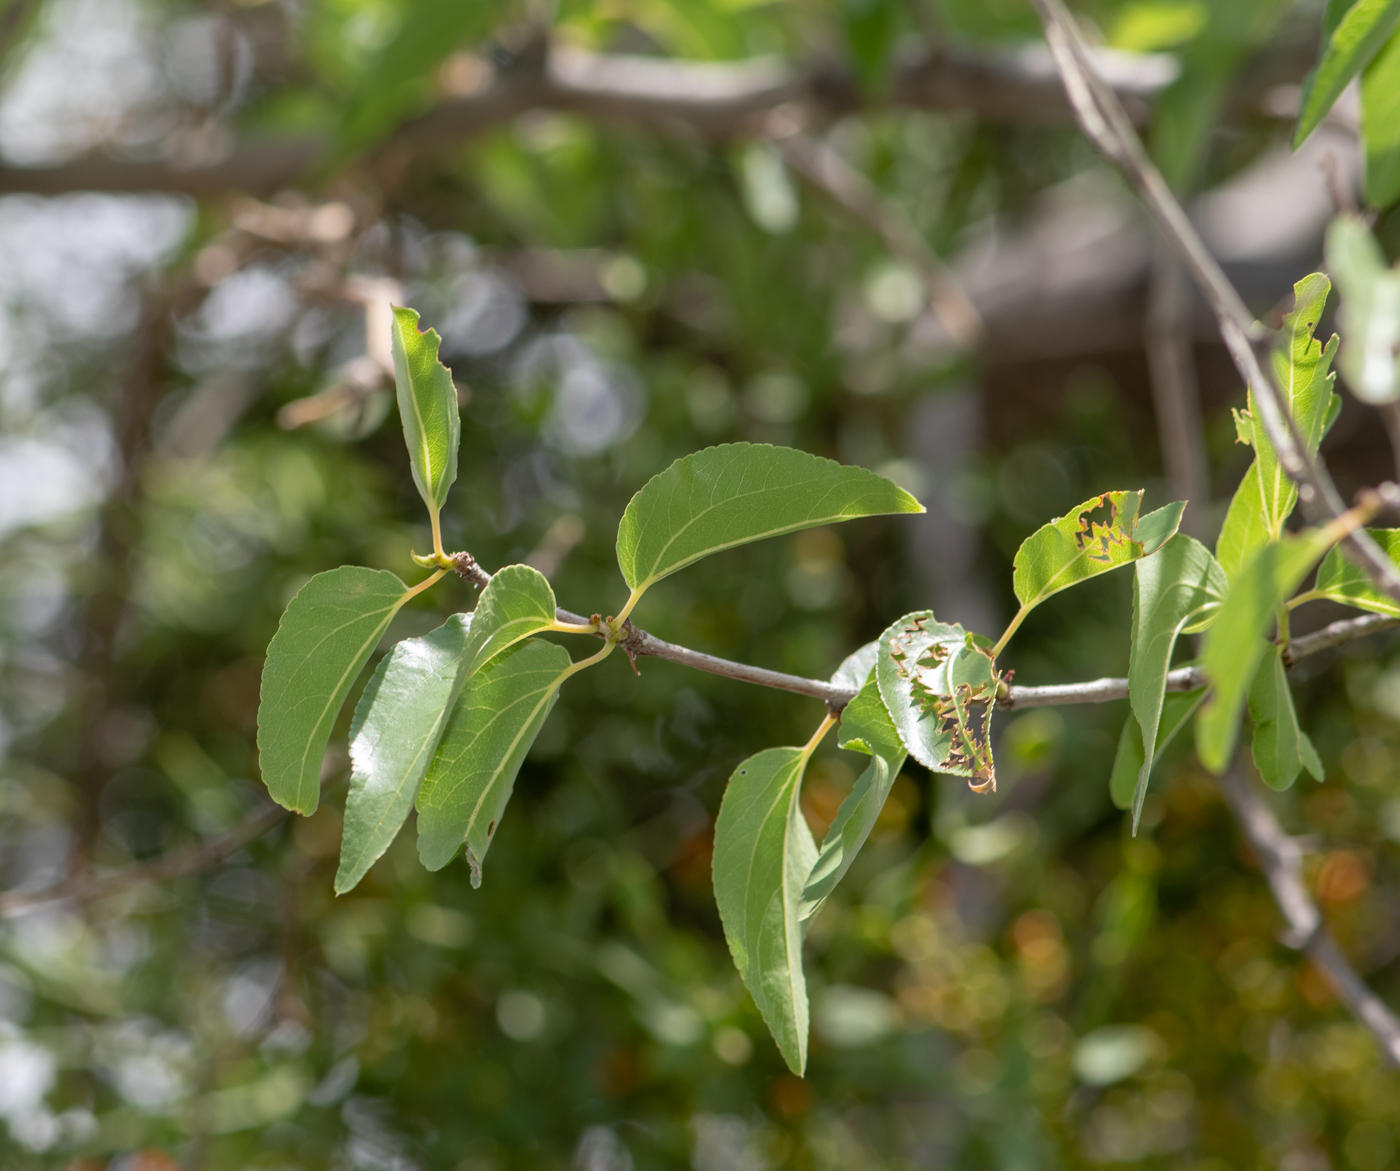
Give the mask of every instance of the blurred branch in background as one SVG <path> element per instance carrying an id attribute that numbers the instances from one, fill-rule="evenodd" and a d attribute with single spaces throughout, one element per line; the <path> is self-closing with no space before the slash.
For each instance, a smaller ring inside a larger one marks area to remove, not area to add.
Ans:
<path id="1" fill-rule="evenodd" d="M 1219 786 L 1270 885 L 1274 899 L 1289 925 L 1281 940 L 1289 947 L 1304 951 L 1327 976 L 1344 1005 L 1371 1033 L 1391 1066 L 1400 1066 L 1400 1020 L 1362 980 L 1323 923 L 1321 913 L 1304 880 L 1302 862 L 1304 850 L 1297 840 L 1286 834 L 1258 788 L 1237 764 L 1219 777 Z"/>

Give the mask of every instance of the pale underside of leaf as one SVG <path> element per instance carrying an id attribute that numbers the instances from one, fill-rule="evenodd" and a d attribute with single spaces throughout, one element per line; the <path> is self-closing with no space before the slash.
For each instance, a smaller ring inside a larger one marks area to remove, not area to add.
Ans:
<path id="1" fill-rule="evenodd" d="M 1129 677 L 1130 704 L 1143 741 L 1143 756 L 1133 800 L 1133 825 L 1136 832 L 1151 769 L 1147 746 L 1156 743 L 1168 672 L 1179 635 L 1188 626 L 1213 612 L 1222 603 L 1228 587 L 1223 571 L 1203 545 L 1180 532 L 1153 556 L 1142 559 L 1135 565 L 1133 625 Z"/>
<path id="2" fill-rule="evenodd" d="M 270 794 L 280 805 L 304 814 L 313 813 L 318 805 L 322 761 L 330 733 L 350 688 L 409 592 L 404 583 L 389 571 L 342 567 L 314 576 L 298 592 L 283 615 L 269 647 L 262 677 L 257 736 L 261 771 Z"/>
<path id="3" fill-rule="evenodd" d="M 442 507 L 457 473 L 460 421 L 455 384 L 449 371 L 437 360 L 441 341 L 435 330 L 418 331 L 419 315 L 413 309 L 393 308 L 392 349 L 396 378 L 397 396 L 413 477 L 428 508 L 435 514 Z"/>
<path id="4" fill-rule="evenodd" d="M 1123 727 L 1115 755 L 1110 781 L 1110 793 L 1115 807 L 1125 810 L 1133 810 L 1144 764 L 1144 738 L 1136 719 L 1130 712 Z M 1207 689 L 1202 688 L 1189 692 L 1166 693 L 1160 712 L 1156 744 L 1149 772 L 1156 767 L 1166 749 L 1195 713 L 1207 694 Z"/>
<path id="5" fill-rule="evenodd" d="M 995 771 L 991 752 L 990 725 L 999 678 L 989 654 L 975 643 L 961 625 L 940 623 L 930 610 L 904 616 L 883 633 L 875 673 L 881 698 L 908 753 L 931 770 L 966 777 L 974 791 L 995 790 Z"/>
<path id="6" fill-rule="evenodd" d="M 482 864 L 507 803 L 523 760 L 558 697 L 558 688 L 572 668 L 567 651 L 551 643 L 528 639 L 493 659 L 470 677 L 452 713 L 418 795 L 418 851 L 425 867 L 434 871 L 448 864 L 465 842 L 474 887 L 479 885 Z"/>
<path id="7" fill-rule="evenodd" d="M 800 912 L 803 892 L 818 853 L 799 806 L 799 791 L 808 753 L 800 748 L 775 748 L 744 761 L 731 776 L 715 826 L 713 868 L 715 895 L 726 937 L 738 969 L 790 1069 L 800 1075 L 805 1069 L 809 1015 L 801 952 L 803 932 Z"/>
<path id="8" fill-rule="evenodd" d="M 465 652 L 469 623 L 466 615 L 455 615 L 429 635 L 399 642 L 381 662 L 357 707 L 351 731 L 352 773 L 343 830 L 340 864 L 334 885 L 338 894 L 352 889 L 392 843 L 407 817 L 465 677 Z"/>
<path id="9" fill-rule="evenodd" d="M 1374 613 L 1400 618 L 1400 603 L 1377 588 L 1369 574 L 1344 556 L 1339 547 L 1329 550 L 1318 571 L 1315 589 L 1317 593 L 1328 599 Z M 1400 529 L 1369 529 L 1369 533 L 1393 563 L 1400 567 Z"/>
<path id="10" fill-rule="evenodd" d="M 1248 704 L 1254 727 L 1252 750 L 1255 763 L 1264 781 L 1276 791 L 1290 788 L 1301 770 L 1306 767 L 1315 780 L 1323 780 L 1323 769 L 1311 740 L 1299 725 L 1282 658 L 1282 648 L 1272 648 L 1262 659 L 1250 689 Z"/>
<path id="11" fill-rule="evenodd" d="M 845 466 L 801 451 L 762 444 L 736 443 L 706 449 L 681 459 L 656 476 L 631 499 L 618 528 L 617 560 L 629 587 L 638 590 L 710 554 L 746 543 L 819 525 L 865 516 L 924 511 L 915 499 L 892 482 L 865 469 Z"/>

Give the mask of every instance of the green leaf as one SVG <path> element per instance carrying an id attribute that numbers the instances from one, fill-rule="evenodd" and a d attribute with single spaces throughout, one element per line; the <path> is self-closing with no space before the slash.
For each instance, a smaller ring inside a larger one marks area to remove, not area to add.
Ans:
<path id="1" fill-rule="evenodd" d="M 437 871 L 448 864 L 465 842 L 474 887 L 480 885 L 482 863 L 512 792 L 522 762 L 557 699 L 559 686 L 573 669 L 567 651 L 554 644 L 530 639 L 486 663 L 468 681 L 457 702 L 418 795 L 418 851 L 425 868 Z"/>
<path id="2" fill-rule="evenodd" d="M 1389 595 L 1378 590 L 1367 573 L 1342 555 L 1340 548 L 1334 548 L 1328 552 L 1319 569 L 1314 592 L 1328 599 L 1371 612 L 1400 618 L 1400 604 Z M 1400 529 L 1371 529 L 1367 531 L 1394 564 L 1400 565 Z"/>
<path id="3" fill-rule="evenodd" d="M 658 580 L 710 554 L 756 540 L 856 517 L 925 511 L 914 498 L 891 481 L 860 467 L 848 467 L 801 451 L 764 444 L 737 443 L 708 448 L 682 458 L 650 480 L 629 502 L 618 528 L 617 559 L 628 586 L 638 592 Z"/>
<path id="4" fill-rule="evenodd" d="M 313 813 L 318 806 L 322 760 L 333 724 L 350 688 L 410 591 L 392 572 L 348 566 L 315 575 L 298 591 L 283 615 L 268 650 L 262 676 L 257 737 L 261 771 L 271 797 L 286 808 L 305 814 Z"/>
<path id="5" fill-rule="evenodd" d="M 458 614 L 426 636 L 400 641 L 380 663 L 357 706 L 351 731 L 352 772 L 344 822 L 339 869 L 334 883 L 337 895 L 353 888 L 390 845 L 407 817 L 466 676 L 469 616 Z"/>
<path id="6" fill-rule="evenodd" d="M 1136 718 L 1130 712 L 1121 732 L 1110 779 L 1110 794 L 1115 807 L 1126 811 L 1133 808 L 1141 773 L 1144 766 L 1144 739 Z M 1156 742 L 1150 772 L 1179 731 L 1187 724 L 1207 694 L 1206 687 L 1189 692 L 1167 692 L 1161 707 Z"/>
<path id="7" fill-rule="evenodd" d="M 875 672 L 881 697 L 907 752 L 933 771 L 971 778 L 973 791 L 995 790 L 995 773 L 990 740 L 990 725 L 999 678 L 990 655 L 961 625 L 939 623 L 930 610 L 906 615 L 883 632 Z"/>
<path id="8" fill-rule="evenodd" d="M 874 668 L 878 656 L 879 640 L 873 640 L 858 649 L 846 658 L 831 677 L 831 682 L 838 686 L 858 691 L 864 686 Z M 842 713 L 843 727 L 846 716 Z"/>
<path id="9" fill-rule="evenodd" d="M 473 615 L 465 654 L 471 672 L 479 669 L 498 654 L 529 636 L 551 627 L 556 620 L 556 600 L 548 581 L 539 571 L 528 565 L 505 566 L 495 574 L 481 595 Z"/>
<path id="10" fill-rule="evenodd" d="M 1335 335 L 1324 347 L 1314 336 L 1331 287 L 1327 276 L 1315 272 L 1294 285 L 1295 304 L 1281 331 L 1272 358 L 1274 377 L 1307 451 L 1314 456 L 1340 408 L 1340 399 L 1333 391 L 1335 375 L 1330 368 L 1339 343 Z M 1234 581 L 1267 543 L 1280 538 L 1297 502 L 1297 487 L 1285 473 L 1275 449 L 1259 419 L 1255 396 L 1250 388 L 1246 410 L 1235 415 L 1238 439 L 1254 448 L 1255 456 L 1233 498 L 1217 542 L 1216 555 L 1229 580 Z"/>
<path id="11" fill-rule="evenodd" d="M 738 969 L 790 1069 L 801 1076 L 806 1068 L 809 1015 L 801 952 L 803 934 L 800 911 L 807 881 L 817 857 L 816 846 L 799 806 L 799 792 L 809 753 L 800 747 L 767 749 L 743 762 L 730 777 L 715 826 L 713 857 L 714 891 L 726 939 Z"/>
<path id="12" fill-rule="evenodd" d="M 1389 42 L 1363 74 L 1361 89 L 1361 128 L 1365 151 L 1365 198 L 1375 208 L 1384 209 L 1400 198 L 1400 34 L 1392 36 Z"/>
<path id="13" fill-rule="evenodd" d="M 1323 530 L 1310 530 L 1266 546 L 1233 583 L 1202 645 L 1202 664 L 1212 684 L 1212 695 L 1202 709 L 1196 725 L 1197 750 L 1203 764 L 1215 774 L 1223 773 L 1233 753 L 1245 694 L 1269 645 L 1264 636 L 1280 605 L 1288 599 L 1334 538 Z"/>
<path id="14" fill-rule="evenodd" d="M 1317 781 L 1323 780 L 1323 769 L 1312 742 L 1299 726 L 1280 646 L 1265 655 L 1256 673 L 1249 692 L 1248 707 L 1254 726 L 1252 748 L 1255 764 L 1265 782 L 1276 791 L 1290 788 L 1304 766 Z"/>
<path id="15" fill-rule="evenodd" d="M 1177 639 L 1186 627 L 1207 617 L 1223 602 L 1228 587 L 1224 572 L 1205 547 L 1185 534 L 1177 534 L 1154 555 L 1140 560 L 1135 565 L 1133 623 L 1129 675 L 1130 704 L 1142 738 L 1141 764 L 1133 802 L 1133 825 L 1135 833 L 1152 767 L 1144 758 L 1147 746 L 1156 742 L 1167 677 Z"/>
<path id="16" fill-rule="evenodd" d="M 857 655 L 871 664 L 865 668 L 866 681 L 854 699 L 843 709 L 838 734 L 838 746 L 870 755 L 871 760 L 840 807 L 824 839 L 803 891 L 800 918 L 806 921 L 814 916 L 850 867 L 871 832 L 907 754 L 879 693 L 877 680 L 870 677 L 879 643 L 870 643 L 847 660 L 848 665 Z M 841 676 L 846 663 L 831 682 L 849 686 Z"/>
<path id="17" fill-rule="evenodd" d="M 1395 358 L 1400 347 L 1400 268 L 1386 269 L 1382 251 L 1365 223 L 1358 215 L 1339 215 L 1328 228 L 1325 251 L 1327 262 L 1336 280 L 1342 301 L 1338 316 L 1343 342 L 1339 365 L 1349 387 L 1360 400 L 1377 405 L 1400 398 L 1400 366 Z"/>
<path id="18" fill-rule="evenodd" d="M 1063 589 L 1153 553 L 1176 532 L 1185 503 L 1179 501 L 1138 520 L 1142 492 L 1115 491 L 1089 499 L 1064 516 L 1045 524 L 1021 544 L 1014 561 L 1013 590 L 1025 611 Z"/>
<path id="19" fill-rule="evenodd" d="M 457 393 L 450 372 L 437 360 L 441 340 L 435 331 L 418 332 L 419 313 L 411 309 L 393 308 L 392 346 L 398 401 L 414 481 L 431 514 L 436 516 L 443 506 L 452 483 L 456 480 L 460 429 Z"/>
<path id="20" fill-rule="evenodd" d="M 1293 142 L 1295 150 L 1324 119 L 1350 81 L 1367 66 L 1385 44 L 1400 23 L 1400 0 L 1357 0 L 1327 35 L 1326 28 L 1318 65 L 1304 80 L 1300 102 L 1300 112 Z M 1335 16 L 1329 11 L 1328 20 Z"/>

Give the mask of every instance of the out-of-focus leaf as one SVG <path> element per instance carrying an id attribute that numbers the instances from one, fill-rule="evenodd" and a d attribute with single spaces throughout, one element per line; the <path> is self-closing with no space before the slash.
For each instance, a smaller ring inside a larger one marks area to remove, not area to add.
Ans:
<path id="1" fill-rule="evenodd" d="M 1322 597 L 1367 611 L 1400 618 L 1400 604 L 1388 594 L 1377 589 L 1371 578 L 1365 571 L 1343 556 L 1340 548 L 1334 548 L 1327 553 L 1318 571 L 1314 592 Z M 1369 529 L 1369 533 L 1394 564 L 1400 565 L 1400 529 Z"/>
<path id="2" fill-rule="evenodd" d="M 1225 770 L 1233 753 L 1245 694 L 1269 645 L 1264 636 L 1280 605 L 1293 594 L 1299 583 L 1324 552 L 1331 538 L 1321 530 L 1308 530 L 1295 537 L 1286 537 L 1265 547 L 1230 586 L 1228 594 L 1203 642 L 1202 664 L 1212 685 L 1212 695 L 1202 708 L 1196 724 L 1196 745 L 1203 764 L 1217 775 Z"/>
<path id="3" fill-rule="evenodd" d="M 1331 287 L 1327 276 L 1315 272 L 1294 285 L 1295 305 L 1283 327 L 1272 357 L 1274 377 L 1307 451 L 1314 456 L 1341 407 L 1340 398 L 1332 391 L 1336 375 L 1329 369 L 1339 341 L 1335 336 L 1324 346 L 1313 336 Z M 1232 582 L 1267 543 L 1280 538 L 1297 502 L 1297 488 L 1285 473 L 1259 416 L 1253 389 L 1249 390 L 1246 410 L 1235 415 L 1238 440 L 1254 447 L 1255 455 L 1231 503 L 1217 543 L 1216 557 Z"/>
<path id="4" fill-rule="evenodd" d="M 1208 616 L 1221 605 L 1228 588 L 1224 572 L 1205 547 L 1186 534 L 1176 534 L 1156 555 L 1139 560 L 1135 566 L 1133 623 L 1129 675 L 1130 703 L 1142 737 L 1144 755 L 1147 745 L 1156 743 L 1167 675 L 1178 636 L 1185 627 Z M 1136 831 L 1150 772 L 1150 760 L 1144 760 L 1139 773 L 1133 805 L 1133 824 Z"/>
<path id="5" fill-rule="evenodd" d="M 556 619 L 556 600 L 548 581 L 538 570 L 526 565 L 510 565 L 497 571 L 481 595 L 473 615 L 465 653 L 469 673 L 476 670 L 511 646 L 531 635 L 550 627 Z"/>
<path id="6" fill-rule="evenodd" d="M 731 955 L 790 1069 L 800 1075 L 805 1071 L 809 1021 L 808 1003 L 801 954 L 803 934 L 800 910 L 807 881 L 817 857 L 817 849 L 799 806 L 800 787 L 809 754 L 804 748 L 785 747 L 766 750 L 744 761 L 731 775 L 715 826 L 713 864 L 715 896 Z"/>
<path id="7" fill-rule="evenodd" d="M 1254 761 L 1264 781 L 1276 791 L 1290 788 L 1304 766 L 1317 781 L 1323 780 L 1323 769 L 1312 742 L 1299 725 L 1282 658 L 1282 647 L 1277 647 L 1266 653 L 1258 668 L 1249 692 L 1248 707 L 1254 726 L 1252 749 Z"/>
<path id="8" fill-rule="evenodd" d="M 756 540 L 856 517 L 924 511 L 914 498 L 891 481 L 860 467 L 849 467 L 801 451 L 764 444 L 737 443 L 708 448 L 679 460 L 650 480 L 629 502 L 618 528 L 617 558 L 628 586 L 637 591 L 709 554 Z"/>
<path id="9" fill-rule="evenodd" d="M 843 711 L 837 739 L 839 746 L 868 754 L 872 758 L 841 805 L 825 837 L 803 892 L 800 916 L 804 921 L 813 917 L 848 870 L 872 830 L 907 754 L 880 696 L 877 681 L 871 674 L 878 643 L 871 643 L 856 653 L 872 663 L 865 668 L 865 684 Z M 839 669 L 832 682 L 845 685 Z"/>
<path id="10" fill-rule="evenodd" d="M 1362 400 L 1375 405 L 1400 398 L 1400 367 L 1397 363 L 1397 353 L 1400 349 L 1400 267 L 1387 269 L 1379 246 L 1361 217 L 1350 214 L 1338 216 L 1327 230 L 1326 257 L 1342 298 L 1338 317 L 1343 340 L 1339 365 L 1350 389 Z"/>
<path id="11" fill-rule="evenodd" d="M 970 778 L 974 792 L 996 787 L 990 737 L 990 724 L 999 678 L 990 655 L 961 625 L 938 622 L 930 610 L 908 614 L 890 626 L 882 635 L 875 673 L 881 697 L 907 753 L 933 771 Z"/>
<path id="12" fill-rule="evenodd" d="M 1293 145 L 1297 148 L 1323 120 L 1345 88 L 1371 61 L 1391 37 L 1400 21 L 1400 0 L 1357 0 L 1329 33 L 1325 27 L 1318 65 L 1304 80 L 1300 102 L 1300 109 Z M 1326 19 L 1334 20 L 1334 12 L 1329 8 Z"/>
<path id="13" fill-rule="evenodd" d="M 1400 198 L 1400 34 L 1395 34 L 1363 74 L 1361 89 L 1361 127 L 1365 153 L 1365 198 L 1372 207 L 1384 209 Z"/>
<path id="14" fill-rule="evenodd" d="M 479 41 L 497 25 L 506 6 L 499 0 L 411 0 L 404 8 L 398 30 L 362 74 L 347 104 L 341 135 L 341 151 L 353 150 L 375 140 L 392 127 L 396 121 L 430 102 L 435 94 L 438 69 L 449 54 Z"/>
<path id="15" fill-rule="evenodd" d="M 1015 594 L 1026 610 L 1061 590 L 1102 573 L 1130 563 L 1157 550 L 1176 532 L 1185 503 L 1176 502 L 1139 519 L 1138 514 L 1143 492 L 1116 491 L 1097 496 L 1041 527 L 1022 543 L 1015 557 L 1013 583 Z"/>
<path id="16" fill-rule="evenodd" d="M 409 308 L 393 308 L 392 348 L 397 387 L 397 397 L 414 481 L 431 513 L 438 514 L 457 475 L 460 423 L 457 394 L 450 372 L 437 360 L 441 341 L 436 331 L 418 332 L 419 313 Z"/>
<path id="17" fill-rule="evenodd" d="M 345 566 L 313 576 L 291 601 L 268 648 L 262 676 L 257 737 L 261 771 L 271 797 L 284 807 L 308 815 L 318 806 L 322 760 L 333 724 L 350 688 L 397 611 L 408 597 L 408 588 L 392 572 Z"/>
<path id="18" fill-rule="evenodd" d="M 1133 808 L 1141 774 L 1144 767 L 1144 739 L 1136 718 L 1130 713 L 1125 721 L 1116 751 L 1110 779 L 1110 794 L 1115 806 L 1125 811 Z M 1200 688 L 1190 692 L 1170 692 L 1165 695 L 1160 712 L 1156 744 L 1149 773 L 1179 731 L 1188 723 L 1207 693 L 1207 689 Z"/>
<path id="19" fill-rule="evenodd" d="M 456 614 L 429 635 L 401 641 L 384 657 L 361 697 L 352 723 L 350 752 L 352 768 L 335 889 L 338 894 L 352 889 L 389 847 L 407 817 L 466 676 L 469 616 Z"/>
<path id="20" fill-rule="evenodd" d="M 465 842 L 474 887 L 480 885 L 482 863 L 513 789 L 514 780 L 529 749 L 557 699 L 559 687 L 573 666 L 564 648 L 538 640 L 528 640 L 489 661 L 468 680 L 449 719 L 418 795 L 418 851 L 425 868 L 434 871 L 446 866 Z"/>

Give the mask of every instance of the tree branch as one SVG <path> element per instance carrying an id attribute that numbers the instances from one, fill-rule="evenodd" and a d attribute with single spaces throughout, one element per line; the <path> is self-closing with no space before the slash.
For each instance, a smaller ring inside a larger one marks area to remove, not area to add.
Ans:
<path id="1" fill-rule="evenodd" d="M 288 810 L 271 805 L 253 815 L 232 830 L 204 844 L 194 845 L 105 875 L 77 874 L 52 885 L 33 890 L 13 890 L 0 894 L 0 919 L 12 918 L 46 904 L 63 901 L 83 904 L 118 894 L 142 885 L 166 881 L 215 867 L 261 836 L 288 816 Z"/>
<path id="2" fill-rule="evenodd" d="M 681 61 L 620 54 L 595 54 L 560 45 L 547 54 L 542 68 L 521 63 L 493 75 L 483 64 L 484 83 L 470 93 L 443 103 L 404 124 L 387 139 L 383 153 L 397 157 L 440 149 L 504 123 L 531 109 L 548 109 L 593 119 L 669 128 L 683 126 L 715 138 L 747 133 L 753 117 L 793 102 L 823 118 L 860 108 L 862 97 L 853 76 L 833 64 L 794 64 L 770 57 L 736 62 Z M 54 194 L 77 190 L 182 192 L 201 196 L 231 190 L 269 192 L 307 178 L 331 144 L 321 138 L 293 137 L 242 143 L 220 161 L 195 166 L 91 156 L 50 167 L 0 167 L 0 192 Z M 987 52 L 941 47 L 905 56 L 898 63 L 887 102 L 906 108 L 943 112 L 966 112 L 988 121 L 1039 124 L 1067 121 L 1073 116 L 1050 61 L 1034 51 Z M 1176 77 L 1175 59 L 1162 55 L 1132 55 L 1102 51 L 1095 59 L 1139 121 L 1146 121 L 1149 101 Z"/>
<path id="3" fill-rule="evenodd" d="M 1298 487 L 1299 499 L 1311 521 L 1340 518 L 1347 510 L 1322 461 L 1310 455 L 1300 440 L 1285 401 L 1257 347 L 1267 347 L 1267 332 L 1254 318 L 1206 246 L 1148 154 L 1116 94 L 1098 77 L 1077 29 L 1062 0 L 1030 0 L 1040 16 L 1051 52 L 1082 129 L 1104 155 L 1120 167 L 1198 284 L 1218 322 L 1222 338 L 1241 376 L 1253 391 L 1261 420 L 1286 472 Z M 1343 548 L 1383 591 L 1400 601 L 1400 572 L 1363 529 L 1344 537 Z M 1400 497 L 1400 490 L 1389 484 L 1381 489 L 1387 504 Z"/>
<path id="4" fill-rule="evenodd" d="M 1390 1065 L 1400 1067 L 1400 1020 L 1362 980 L 1323 924 L 1321 914 L 1302 877 L 1302 852 L 1296 840 L 1288 836 L 1252 782 L 1235 766 L 1218 779 L 1220 788 L 1267 879 L 1275 901 L 1289 926 L 1282 940 L 1287 946 L 1304 951 L 1327 976 L 1345 1006 L 1372 1034 Z"/>

